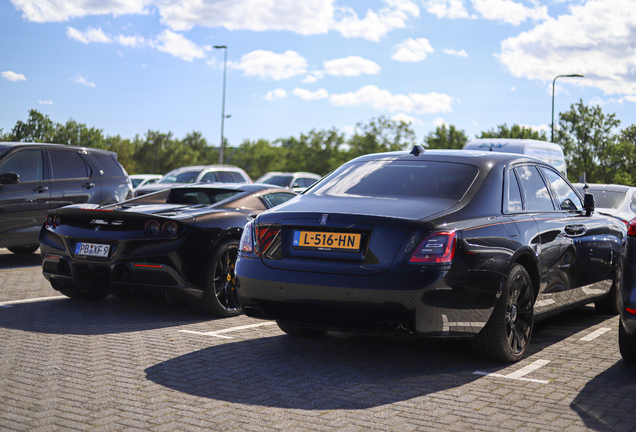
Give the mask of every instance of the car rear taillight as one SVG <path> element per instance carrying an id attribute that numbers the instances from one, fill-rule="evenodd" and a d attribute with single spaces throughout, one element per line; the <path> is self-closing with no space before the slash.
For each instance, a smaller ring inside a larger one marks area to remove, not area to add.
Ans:
<path id="1" fill-rule="evenodd" d="M 269 226 L 260 228 L 258 227 L 255 228 L 257 242 L 259 247 L 258 248 L 259 250 L 254 252 L 260 255 L 260 253 L 265 253 L 271 245 L 277 235 L 280 231 L 280 226 L 275 226 L 271 225 Z"/>
<path id="2" fill-rule="evenodd" d="M 173 236 L 177 233 L 178 229 L 177 224 L 174 222 L 170 221 L 163 224 L 162 229 L 163 234 L 167 236 Z"/>
<path id="3" fill-rule="evenodd" d="M 254 237 L 253 233 L 254 221 L 250 220 L 245 226 L 240 240 L 239 247 L 240 252 L 252 253 L 254 250 L 254 240 L 253 242 Z"/>
<path id="4" fill-rule="evenodd" d="M 45 223 L 46 227 L 52 228 L 56 228 L 60 226 L 61 224 L 61 217 L 58 213 L 58 215 L 48 214 L 45 219 Z"/>
<path id="5" fill-rule="evenodd" d="M 456 231 L 449 231 L 447 232 L 438 232 L 429 234 L 419 245 L 409 260 L 409 263 L 418 264 L 426 263 L 443 264 L 451 263 L 454 256 L 457 244 Z"/>
<path id="6" fill-rule="evenodd" d="M 632 315 L 636 316 L 636 309 L 630 308 L 625 308 L 625 311 L 631 315 Z"/>
<path id="7" fill-rule="evenodd" d="M 633 218 L 628 224 L 628 236 L 636 236 L 636 218 Z"/>
<path id="8" fill-rule="evenodd" d="M 153 220 L 149 220 L 145 225 L 144 229 L 147 235 L 154 235 L 158 233 L 161 229 L 161 225 L 157 221 Z"/>

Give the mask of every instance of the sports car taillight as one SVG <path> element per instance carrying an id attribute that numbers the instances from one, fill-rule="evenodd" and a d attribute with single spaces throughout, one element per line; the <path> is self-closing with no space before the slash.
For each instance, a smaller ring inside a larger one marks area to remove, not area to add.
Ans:
<path id="1" fill-rule="evenodd" d="M 58 213 L 58 215 L 48 214 L 45 219 L 45 223 L 47 227 L 54 228 L 58 228 L 61 224 L 61 217 Z"/>
<path id="2" fill-rule="evenodd" d="M 449 231 L 447 232 L 438 232 L 429 234 L 419 245 L 409 260 L 409 263 L 418 264 L 426 263 L 443 264 L 451 263 L 455 253 L 457 242 L 456 231 Z"/>
<path id="3" fill-rule="evenodd" d="M 636 316 L 636 309 L 630 308 L 625 308 L 625 311 L 631 315 L 632 315 Z"/>
<path id="4" fill-rule="evenodd" d="M 175 222 L 170 221 L 163 224 L 162 229 L 163 234 L 167 236 L 173 236 L 177 233 L 178 229 L 178 228 Z"/>
<path id="5" fill-rule="evenodd" d="M 161 229 L 160 223 L 154 220 L 149 220 L 145 225 L 144 229 L 147 235 L 154 235 L 158 233 Z"/>
<path id="6" fill-rule="evenodd" d="M 636 236 L 636 218 L 635 218 L 631 220 L 628 225 L 628 236 Z"/>
<path id="7" fill-rule="evenodd" d="M 239 247 L 239 251 L 243 252 L 252 253 L 254 250 L 254 240 L 253 242 L 254 237 L 253 233 L 254 221 L 250 220 L 245 226 L 240 240 Z"/>

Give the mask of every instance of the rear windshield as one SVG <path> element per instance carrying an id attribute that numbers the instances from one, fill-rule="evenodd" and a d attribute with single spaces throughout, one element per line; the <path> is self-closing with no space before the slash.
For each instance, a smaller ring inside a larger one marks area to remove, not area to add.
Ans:
<path id="1" fill-rule="evenodd" d="M 158 182 L 163 184 L 168 183 L 193 183 L 201 171 L 202 170 L 194 170 L 192 171 L 187 171 L 176 173 L 171 172 L 167 174 Z"/>
<path id="2" fill-rule="evenodd" d="M 478 174 L 478 168 L 471 165 L 447 162 L 423 161 L 414 162 L 396 161 L 369 161 L 343 166 L 308 192 L 311 194 L 336 196 L 379 197 L 392 197 L 396 196 L 444 198 L 458 200 L 464 195 Z"/>
<path id="3" fill-rule="evenodd" d="M 189 204 L 187 205 L 198 204 L 207 205 L 214 204 L 241 193 L 243 191 L 236 190 L 214 189 L 209 189 L 199 188 L 195 189 L 189 188 L 172 188 L 168 197 L 167 203 L 172 204 Z"/>
<path id="4" fill-rule="evenodd" d="M 591 189 L 588 191 L 594 195 L 595 203 L 596 207 L 601 208 L 619 208 L 623 202 L 626 196 L 626 192 L 613 191 L 597 190 Z M 585 194 L 585 190 L 581 189 L 578 191 L 583 195 Z"/>

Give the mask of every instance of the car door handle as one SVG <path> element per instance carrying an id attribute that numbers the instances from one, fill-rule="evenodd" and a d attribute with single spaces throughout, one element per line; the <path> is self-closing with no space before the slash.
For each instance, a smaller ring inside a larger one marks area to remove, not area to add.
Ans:
<path id="1" fill-rule="evenodd" d="M 35 191 L 39 193 L 50 190 L 48 189 L 50 188 L 43 186 L 38 186 L 32 190 Z"/>
<path id="2" fill-rule="evenodd" d="M 88 189 L 89 189 L 96 186 L 95 185 L 94 183 L 88 183 L 88 182 L 81 186 Z"/>
<path id="3" fill-rule="evenodd" d="M 565 229 L 566 234 L 574 236 L 579 236 L 585 234 L 586 230 L 586 229 L 585 225 L 581 224 L 575 224 L 571 225 L 566 225 L 564 231 Z"/>

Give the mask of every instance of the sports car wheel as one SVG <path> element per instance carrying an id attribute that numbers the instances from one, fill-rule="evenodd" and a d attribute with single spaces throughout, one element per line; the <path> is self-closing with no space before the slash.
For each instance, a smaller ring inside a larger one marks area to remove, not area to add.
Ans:
<path id="1" fill-rule="evenodd" d="M 31 254 L 36 251 L 39 247 L 39 245 L 33 245 L 35 246 L 17 247 L 8 247 L 7 249 L 13 253 L 15 254 L 22 255 L 26 255 Z"/>
<path id="2" fill-rule="evenodd" d="M 632 363 L 636 363 L 636 334 L 629 334 L 625 329 L 621 320 L 619 324 L 619 347 L 621 355 L 626 362 Z"/>
<path id="3" fill-rule="evenodd" d="M 613 281 L 612 287 L 606 296 L 600 300 L 595 302 L 595 307 L 598 313 L 603 314 L 611 315 L 615 315 L 619 313 L 619 288 L 618 290 L 620 276 Z"/>
<path id="4" fill-rule="evenodd" d="M 501 296 L 489 320 L 483 329 L 472 341 L 474 350 L 477 355 L 485 359 L 509 362 L 515 362 L 521 359 L 531 339 L 534 317 L 533 311 L 534 299 L 530 276 L 524 267 L 520 265 L 514 265 L 508 276 Z"/>
<path id="5" fill-rule="evenodd" d="M 53 279 L 50 281 L 53 288 L 58 291 L 62 294 L 72 299 L 79 300 L 100 301 L 107 297 L 107 294 L 89 294 L 79 291 L 73 283 L 60 280 L 57 279 Z"/>
<path id="6" fill-rule="evenodd" d="M 238 240 L 234 239 L 228 239 L 218 245 L 204 271 L 203 282 L 204 290 L 201 298 L 190 302 L 191 306 L 197 311 L 218 316 L 226 317 L 239 315 L 242 311 L 235 284 L 235 276 L 234 272 L 238 253 Z"/>
<path id="7" fill-rule="evenodd" d="M 293 336 L 309 338 L 315 338 L 323 336 L 328 332 L 325 330 L 309 328 L 281 320 L 275 321 L 281 330 L 289 335 Z"/>

